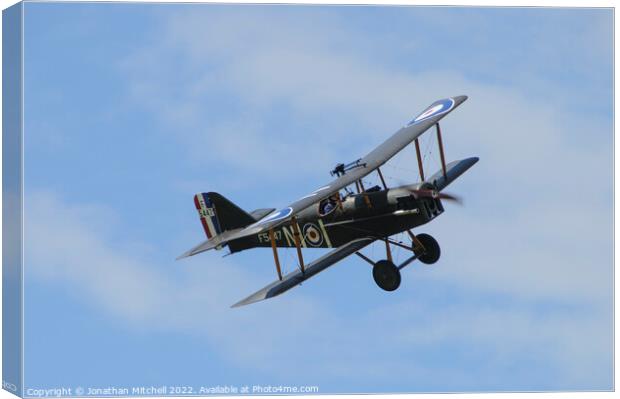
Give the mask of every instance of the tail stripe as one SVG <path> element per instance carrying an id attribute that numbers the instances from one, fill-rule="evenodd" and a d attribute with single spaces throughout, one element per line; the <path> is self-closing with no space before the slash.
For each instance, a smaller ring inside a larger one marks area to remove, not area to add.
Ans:
<path id="1" fill-rule="evenodd" d="M 199 196 L 197 194 L 195 197 L 194 195 L 194 200 L 195 206 L 199 214 L 202 225 L 205 232 L 208 238 L 208 239 L 212 238 L 212 234 L 207 222 L 206 213 L 203 212 L 203 209 L 199 200 Z"/>
<path id="2" fill-rule="evenodd" d="M 215 210 L 210 200 L 207 195 L 201 194 L 197 194 L 194 198 L 195 207 L 198 211 L 203 228 L 208 238 L 211 239 L 215 235 L 216 235 L 220 232 L 216 214 L 215 215 Z"/>
<path id="3" fill-rule="evenodd" d="M 205 205 L 206 203 L 206 208 L 211 211 L 206 214 L 211 217 L 206 218 L 211 222 L 211 225 L 215 234 L 220 234 L 221 230 L 215 206 L 211 199 L 208 195 L 203 193 L 201 195 L 204 200 Z"/>

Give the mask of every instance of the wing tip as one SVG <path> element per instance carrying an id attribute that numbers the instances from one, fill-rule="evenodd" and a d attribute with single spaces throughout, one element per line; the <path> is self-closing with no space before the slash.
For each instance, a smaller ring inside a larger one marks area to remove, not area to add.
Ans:
<path id="1" fill-rule="evenodd" d="M 175 258 L 176 261 L 189 257 L 190 257 L 196 254 L 195 249 L 197 248 L 193 248 L 187 251 Z"/>
<path id="2" fill-rule="evenodd" d="M 248 297 L 243 299 L 236 303 L 230 306 L 230 308 L 237 308 L 255 303 L 270 298 L 267 296 L 261 297 L 256 294 L 262 294 L 262 290 L 255 293 Z"/>
<path id="3" fill-rule="evenodd" d="M 456 102 L 456 105 L 459 105 L 464 102 L 468 99 L 468 96 L 466 95 L 459 95 L 451 98 Z"/>

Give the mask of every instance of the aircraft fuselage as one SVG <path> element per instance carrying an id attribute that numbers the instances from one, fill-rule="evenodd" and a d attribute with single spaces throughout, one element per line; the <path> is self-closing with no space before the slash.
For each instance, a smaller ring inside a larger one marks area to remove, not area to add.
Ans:
<path id="1" fill-rule="evenodd" d="M 328 215 L 321 211 L 323 202 L 302 211 L 297 215 L 297 221 L 301 234 L 301 248 L 325 248 L 338 247 L 357 238 L 370 237 L 384 238 L 427 223 L 442 213 L 444 209 L 440 199 L 422 198 L 415 198 L 409 190 L 420 188 L 419 184 L 383 190 L 369 191 L 359 194 L 351 194 L 334 203 L 334 208 Z M 227 243 L 232 253 L 255 247 L 271 247 L 270 235 L 266 232 Z M 274 229 L 274 237 L 277 247 L 295 247 L 294 232 L 293 226 L 289 223 Z"/>

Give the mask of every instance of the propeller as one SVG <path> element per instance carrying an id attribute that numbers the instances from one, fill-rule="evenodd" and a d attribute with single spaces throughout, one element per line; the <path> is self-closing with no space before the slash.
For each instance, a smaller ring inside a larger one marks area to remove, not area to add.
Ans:
<path id="1" fill-rule="evenodd" d="M 445 200 L 454 202 L 460 205 L 463 205 L 463 201 L 461 197 L 447 193 L 442 193 L 435 189 L 425 188 L 419 189 L 407 189 L 416 199 L 421 198 L 428 198 Z M 401 178 L 396 177 L 392 177 L 392 180 L 394 180 L 397 186 L 403 187 L 410 184 Z"/>
<path id="2" fill-rule="evenodd" d="M 452 201 L 460 205 L 464 204 L 461 198 L 457 196 L 450 194 L 446 193 L 442 193 L 436 190 L 432 189 L 419 189 L 417 190 L 409 190 L 416 199 L 421 198 L 425 198 L 440 199 L 445 200 Z"/>

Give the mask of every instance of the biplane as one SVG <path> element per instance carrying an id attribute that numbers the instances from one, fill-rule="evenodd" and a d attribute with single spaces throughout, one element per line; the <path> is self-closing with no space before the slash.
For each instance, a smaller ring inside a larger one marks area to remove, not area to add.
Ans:
<path id="1" fill-rule="evenodd" d="M 436 263 L 440 256 L 440 248 L 436 240 L 428 234 L 414 234 L 412 230 L 433 220 L 444 212 L 443 200 L 459 201 L 458 197 L 442 192 L 445 188 L 475 164 L 479 158 L 473 157 L 446 163 L 439 121 L 466 100 L 468 96 L 458 96 L 436 101 L 367 155 L 348 164 L 338 164 L 331 172 L 334 180 L 281 209 L 256 209 L 249 214 L 218 193 L 212 192 L 195 194 L 194 201 L 207 239 L 182 255 L 177 260 L 213 249 L 219 250 L 226 247 L 233 253 L 252 248 L 264 247 L 272 249 L 278 279 L 232 306 L 242 306 L 279 295 L 309 279 L 348 256 L 355 254 L 372 266 L 372 275 L 377 285 L 385 291 L 395 291 L 401 284 L 401 270 L 415 260 L 428 264 Z M 380 167 L 411 143 L 415 145 L 420 182 L 391 188 L 387 186 Z M 419 141 L 419 137 L 434 126 L 442 169 L 429 177 L 425 177 Z M 282 274 L 278 248 L 296 248 L 298 267 L 286 275 Z M 374 261 L 360 251 L 376 241 L 385 243 L 386 259 Z M 304 263 L 303 248 L 332 248 L 330 252 L 309 263 Z M 403 247 L 411 255 L 400 264 L 395 264 L 391 246 Z M 361 179 L 374 172 L 378 174 L 381 184 L 366 188 Z M 406 232 L 411 242 L 407 244 L 390 237 Z"/>

